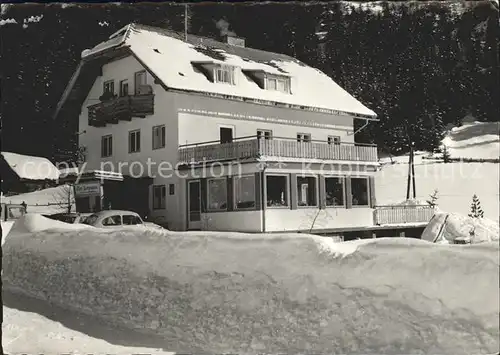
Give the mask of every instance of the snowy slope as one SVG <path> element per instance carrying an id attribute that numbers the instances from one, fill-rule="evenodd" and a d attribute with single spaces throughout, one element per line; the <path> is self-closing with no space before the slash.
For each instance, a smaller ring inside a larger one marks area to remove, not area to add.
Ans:
<path id="1" fill-rule="evenodd" d="M 500 159 L 500 122 L 473 122 L 464 124 L 460 127 L 454 127 L 446 136 L 441 143 L 449 148 L 451 157 L 456 158 L 494 159 Z"/>
<path id="2" fill-rule="evenodd" d="M 349 353 L 390 354 L 415 353 L 466 354 L 493 353 L 499 350 L 499 248 L 497 244 L 462 246 L 438 245 L 419 240 L 396 238 L 332 244 L 328 239 L 305 235 L 254 235 L 219 233 L 167 233 L 108 232 L 45 230 L 34 234 L 18 234 L 4 245 L 4 290 L 20 290 L 32 296 L 50 300 L 59 306 L 160 336 L 165 341 L 161 348 L 184 353 L 236 353 L 240 354 L 271 353 Z M 36 352 L 51 350 L 39 347 Z"/>
<path id="3" fill-rule="evenodd" d="M 7 163 L 16 174 L 22 179 L 41 180 L 49 179 L 50 180 L 58 180 L 60 173 L 56 166 L 47 159 L 42 157 L 31 156 L 8 152 L 1 152 L 1 154 Z"/>

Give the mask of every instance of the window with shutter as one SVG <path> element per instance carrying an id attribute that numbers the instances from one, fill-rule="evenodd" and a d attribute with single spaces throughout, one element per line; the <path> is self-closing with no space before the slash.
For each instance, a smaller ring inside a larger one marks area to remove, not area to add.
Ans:
<path id="1" fill-rule="evenodd" d="M 140 130 L 129 131 L 129 153 L 135 153 L 140 151 Z"/>
<path id="2" fill-rule="evenodd" d="M 129 87 L 128 80 L 122 80 L 120 83 L 120 97 L 128 96 L 129 94 Z"/>
<path id="3" fill-rule="evenodd" d="M 153 149 L 160 149 L 165 147 L 165 143 L 166 139 L 165 137 L 166 133 L 165 125 L 161 125 L 157 126 L 154 126 L 152 135 L 153 135 L 152 139 L 153 143 Z"/>
<path id="4" fill-rule="evenodd" d="M 106 135 L 108 136 L 103 136 L 101 139 L 101 157 L 110 157 L 112 154 L 112 136 L 110 135 Z"/>

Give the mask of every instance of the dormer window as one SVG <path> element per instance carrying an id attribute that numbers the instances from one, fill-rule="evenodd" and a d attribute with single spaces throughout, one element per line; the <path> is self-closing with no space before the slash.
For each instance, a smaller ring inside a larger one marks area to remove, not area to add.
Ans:
<path id="1" fill-rule="evenodd" d="M 192 61 L 191 63 L 196 72 L 202 73 L 208 80 L 214 83 L 223 83 L 232 85 L 236 85 L 235 75 L 235 71 L 236 67 L 230 65 L 219 63 L 212 61 Z"/>
<path id="2" fill-rule="evenodd" d="M 274 75 L 267 74 L 266 77 L 266 90 L 277 91 L 289 94 L 290 92 L 290 79 L 289 77 Z"/>
<path id="3" fill-rule="evenodd" d="M 227 65 L 218 65 L 214 67 L 214 82 L 223 83 L 227 83 L 235 86 L 235 82 L 234 67 Z"/>

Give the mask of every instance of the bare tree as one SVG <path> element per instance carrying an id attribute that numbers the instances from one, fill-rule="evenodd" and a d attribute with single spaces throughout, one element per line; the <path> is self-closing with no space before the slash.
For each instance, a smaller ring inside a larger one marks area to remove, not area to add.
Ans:
<path id="1" fill-rule="evenodd" d="M 57 188 L 53 195 L 54 204 L 66 209 L 67 213 L 71 213 L 73 205 L 75 204 L 75 198 L 73 190 L 73 185 L 67 185 L 62 185 Z"/>

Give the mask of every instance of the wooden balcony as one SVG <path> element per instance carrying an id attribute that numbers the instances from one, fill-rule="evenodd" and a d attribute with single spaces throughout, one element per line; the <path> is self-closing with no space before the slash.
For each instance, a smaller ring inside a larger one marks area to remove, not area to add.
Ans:
<path id="1" fill-rule="evenodd" d="M 88 120 L 89 126 L 100 127 L 106 126 L 106 124 L 116 124 L 120 121 L 131 121 L 132 117 L 139 117 L 143 118 L 154 113 L 154 94 L 149 94 L 147 95 L 138 95 L 119 97 L 114 99 L 103 101 L 97 104 L 88 107 Z"/>
<path id="2" fill-rule="evenodd" d="M 179 163 L 184 164 L 206 162 L 264 158 L 309 159 L 349 161 L 372 162 L 378 162 L 377 149 L 375 145 L 345 143 L 329 144 L 323 141 L 299 142 L 295 139 L 287 138 L 278 138 L 266 139 L 253 137 L 247 137 L 239 138 L 230 143 L 220 144 L 218 141 L 206 142 L 196 144 L 184 145 L 179 147 Z"/>
<path id="3" fill-rule="evenodd" d="M 435 211 L 433 207 L 429 205 L 414 205 L 410 206 L 406 205 L 394 205 L 390 206 L 376 206 L 374 210 L 374 224 L 377 225 L 411 224 L 420 223 L 428 223 L 434 215 Z"/>

